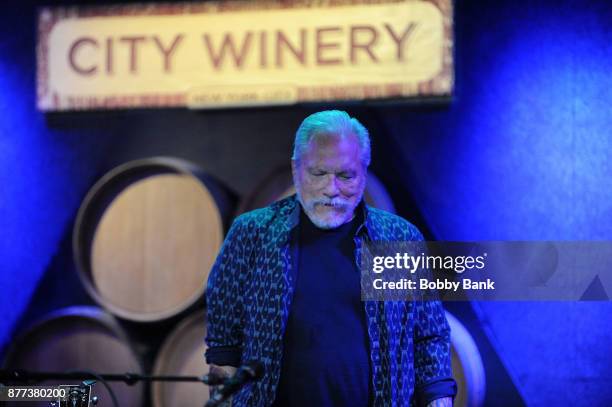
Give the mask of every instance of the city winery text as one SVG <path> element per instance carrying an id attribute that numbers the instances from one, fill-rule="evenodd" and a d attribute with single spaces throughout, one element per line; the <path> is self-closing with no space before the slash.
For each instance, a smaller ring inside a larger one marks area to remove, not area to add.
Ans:
<path id="1" fill-rule="evenodd" d="M 368 24 L 298 28 L 292 32 L 281 30 L 233 32 L 228 31 L 217 34 L 203 33 L 200 38 L 202 55 L 187 55 L 191 58 L 201 58 L 205 69 L 221 70 L 228 67 L 240 70 L 246 66 L 262 69 L 282 68 L 289 62 L 303 67 L 353 65 L 361 63 L 402 63 L 410 56 L 408 51 L 411 35 L 418 23 L 410 22 L 402 26 L 394 26 L 388 23 L 372 25 Z M 67 51 L 68 66 L 80 76 L 112 75 L 120 69 L 133 75 L 157 65 L 162 73 L 172 73 L 175 62 L 181 52 L 181 45 L 192 38 L 183 33 L 177 33 L 174 37 L 151 35 L 128 35 L 99 38 L 87 35 L 75 38 L 70 44 Z M 156 55 L 157 62 L 143 56 L 145 50 L 151 55 Z"/>

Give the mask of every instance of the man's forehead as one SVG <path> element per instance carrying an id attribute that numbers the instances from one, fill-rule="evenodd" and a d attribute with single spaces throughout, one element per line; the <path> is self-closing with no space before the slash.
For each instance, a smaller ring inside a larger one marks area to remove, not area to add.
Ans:
<path id="1" fill-rule="evenodd" d="M 320 148 L 322 149 L 311 150 L 304 155 L 304 164 L 309 169 L 318 169 L 332 171 L 340 171 L 357 170 L 361 163 L 360 156 L 358 148 L 352 149 L 334 149 Z"/>
<path id="2" fill-rule="evenodd" d="M 358 154 L 360 151 L 360 147 L 358 137 L 350 133 L 345 135 L 332 133 L 319 133 L 310 140 L 305 151 L 307 155 L 316 156 L 332 154 L 351 155 Z"/>

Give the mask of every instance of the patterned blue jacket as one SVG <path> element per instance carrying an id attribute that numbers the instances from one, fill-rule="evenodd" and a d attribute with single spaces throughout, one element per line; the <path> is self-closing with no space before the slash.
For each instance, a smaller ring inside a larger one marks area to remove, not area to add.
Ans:
<path id="1" fill-rule="evenodd" d="M 295 195 L 263 208 L 246 213 L 235 219 L 211 272 L 206 292 L 207 314 L 206 358 L 208 363 L 237 366 L 242 363 L 257 360 L 263 363 L 265 371 L 263 379 L 244 388 L 234 398 L 234 406 L 269 406 L 273 403 L 280 375 L 283 337 L 295 285 L 296 266 L 291 255 L 296 246 L 293 232 L 299 221 L 300 206 Z M 390 301 L 386 302 L 364 301 L 367 322 L 372 370 L 372 383 L 374 406 L 396 406 L 423 405 L 436 398 L 455 395 L 455 386 L 450 369 L 450 331 L 441 305 L 438 301 L 410 302 Z M 423 240 L 421 233 L 409 222 L 395 215 L 361 204 L 365 221 L 358 229 L 355 237 L 356 247 L 361 248 L 361 238 L 376 241 L 400 241 Z M 356 261 L 360 255 L 356 249 Z"/>

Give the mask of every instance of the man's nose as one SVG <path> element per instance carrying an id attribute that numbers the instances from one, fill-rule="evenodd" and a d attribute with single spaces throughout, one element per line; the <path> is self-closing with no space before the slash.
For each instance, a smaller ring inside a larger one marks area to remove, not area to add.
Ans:
<path id="1" fill-rule="evenodd" d="M 323 192 L 326 197 L 332 198 L 338 195 L 339 195 L 339 189 L 337 185 L 337 180 L 335 176 L 336 175 L 330 174 L 329 175 L 326 180 L 326 184 L 324 188 Z"/>

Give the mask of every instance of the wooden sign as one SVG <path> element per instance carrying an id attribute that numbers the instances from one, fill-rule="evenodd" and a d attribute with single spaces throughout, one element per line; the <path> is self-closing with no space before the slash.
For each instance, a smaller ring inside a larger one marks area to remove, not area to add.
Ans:
<path id="1" fill-rule="evenodd" d="M 145 4 L 91 7 L 57 7 L 40 9 L 37 46 L 38 108 L 44 111 L 146 107 L 172 107 L 213 108 L 235 106 L 280 105 L 310 102 L 422 97 L 449 97 L 452 93 L 453 85 L 451 0 L 369 1 L 365 0 L 317 1 L 278 1 L 180 3 L 176 4 Z"/>

